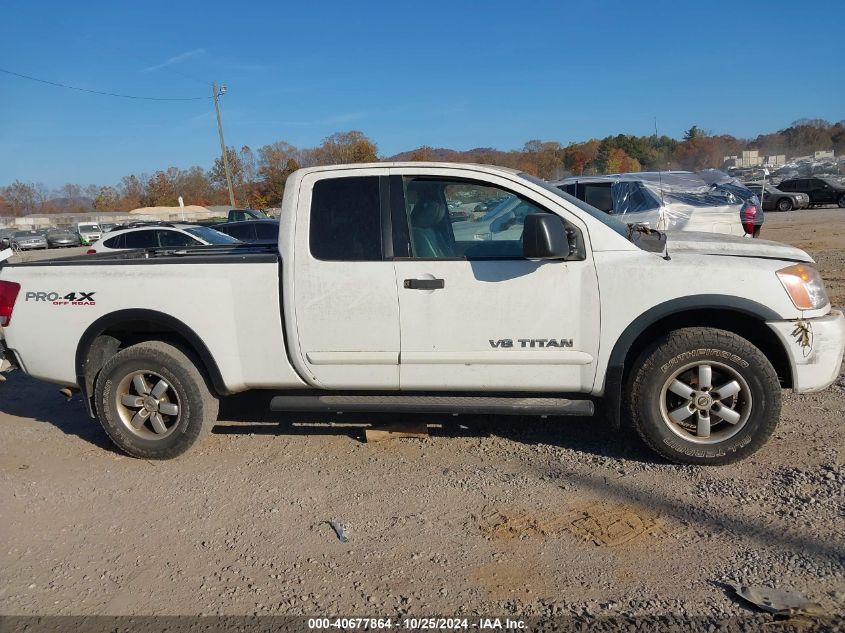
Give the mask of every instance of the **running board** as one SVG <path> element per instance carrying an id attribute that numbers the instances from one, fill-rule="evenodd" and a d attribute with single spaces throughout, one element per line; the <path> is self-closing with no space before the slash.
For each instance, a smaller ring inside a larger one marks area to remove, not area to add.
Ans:
<path id="1" fill-rule="evenodd" d="M 273 396 L 270 405 L 271 411 L 304 412 L 329 412 L 333 413 L 352 412 L 435 413 L 454 414 L 549 415 L 591 416 L 594 412 L 594 403 L 589 400 L 572 400 L 563 398 L 460 396 L 358 395 Z"/>

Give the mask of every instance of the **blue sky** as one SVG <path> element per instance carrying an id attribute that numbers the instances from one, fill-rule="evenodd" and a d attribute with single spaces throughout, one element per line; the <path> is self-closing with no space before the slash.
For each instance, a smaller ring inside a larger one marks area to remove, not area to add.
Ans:
<path id="1" fill-rule="evenodd" d="M 533 138 L 571 142 L 618 133 L 651 134 L 656 116 L 660 132 L 676 137 L 693 124 L 710 131 L 746 137 L 778 129 L 801 117 L 845 119 L 845 55 L 840 44 L 845 2 L 512 2 L 497 1 L 357 2 L 117 2 L 1 1 L 0 67 L 45 79 L 97 90 L 162 97 L 206 96 L 213 80 L 227 83 L 229 91 L 221 100 L 227 144 L 258 146 L 282 139 L 299 146 L 313 146 L 335 131 L 359 129 L 376 141 L 383 156 L 424 144 L 465 149 L 482 146 L 512 149 Z M 212 101 L 156 102 L 104 97 L 47 86 L 0 74 L 0 185 L 18 179 L 58 186 L 66 182 L 110 184 L 124 175 L 174 166 L 211 165 L 219 150 Z"/>

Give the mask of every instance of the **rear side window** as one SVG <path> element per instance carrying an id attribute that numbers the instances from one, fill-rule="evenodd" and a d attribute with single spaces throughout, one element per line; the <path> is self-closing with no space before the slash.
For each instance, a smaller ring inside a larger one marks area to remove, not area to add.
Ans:
<path id="1" fill-rule="evenodd" d="M 310 227 L 310 249 L 313 256 L 321 260 L 336 261 L 374 261 L 382 259 L 381 243 L 379 180 L 376 176 L 327 179 L 318 181 L 313 188 Z"/>
<path id="2" fill-rule="evenodd" d="M 104 241 L 103 244 L 106 248 L 119 249 L 126 248 L 125 243 L 125 234 L 122 234 L 111 238 Z"/>
<path id="3" fill-rule="evenodd" d="M 613 213 L 613 200 L 611 190 L 611 183 L 588 183 L 583 185 L 583 200 L 588 204 L 602 211 L 609 213 Z"/>
<path id="4" fill-rule="evenodd" d="M 155 230 L 140 230 L 124 234 L 123 233 L 124 243 L 124 248 L 132 249 L 135 248 L 148 248 L 157 247 Z"/>
<path id="5" fill-rule="evenodd" d="M 163 247 L 175 247 L 196 246 L 201 244 L 192 237 L 176 231 L 164 230 L 158 232 L 159 245 Z"/>

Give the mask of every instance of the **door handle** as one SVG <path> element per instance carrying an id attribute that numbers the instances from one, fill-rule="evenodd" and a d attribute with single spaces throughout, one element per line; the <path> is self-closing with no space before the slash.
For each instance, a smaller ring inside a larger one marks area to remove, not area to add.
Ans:
<path id="1" fill-rule="evenodd" d="M 404 288 L 409 289 L 428 290 L 441 289 L 445 287 L 445 283 L 443 279 L 404 279 Z"/>

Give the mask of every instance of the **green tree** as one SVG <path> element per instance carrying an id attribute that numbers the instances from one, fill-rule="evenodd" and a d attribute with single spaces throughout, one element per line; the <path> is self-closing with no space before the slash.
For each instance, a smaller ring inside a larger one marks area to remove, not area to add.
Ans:
<path id="1" fill-rule="evenodd" d="M 699 138 L 702 134 L 701 130 L 695 125 L 694 125 L 684 133 L 683 138 L 684 141 L 694 141 Z"/>

